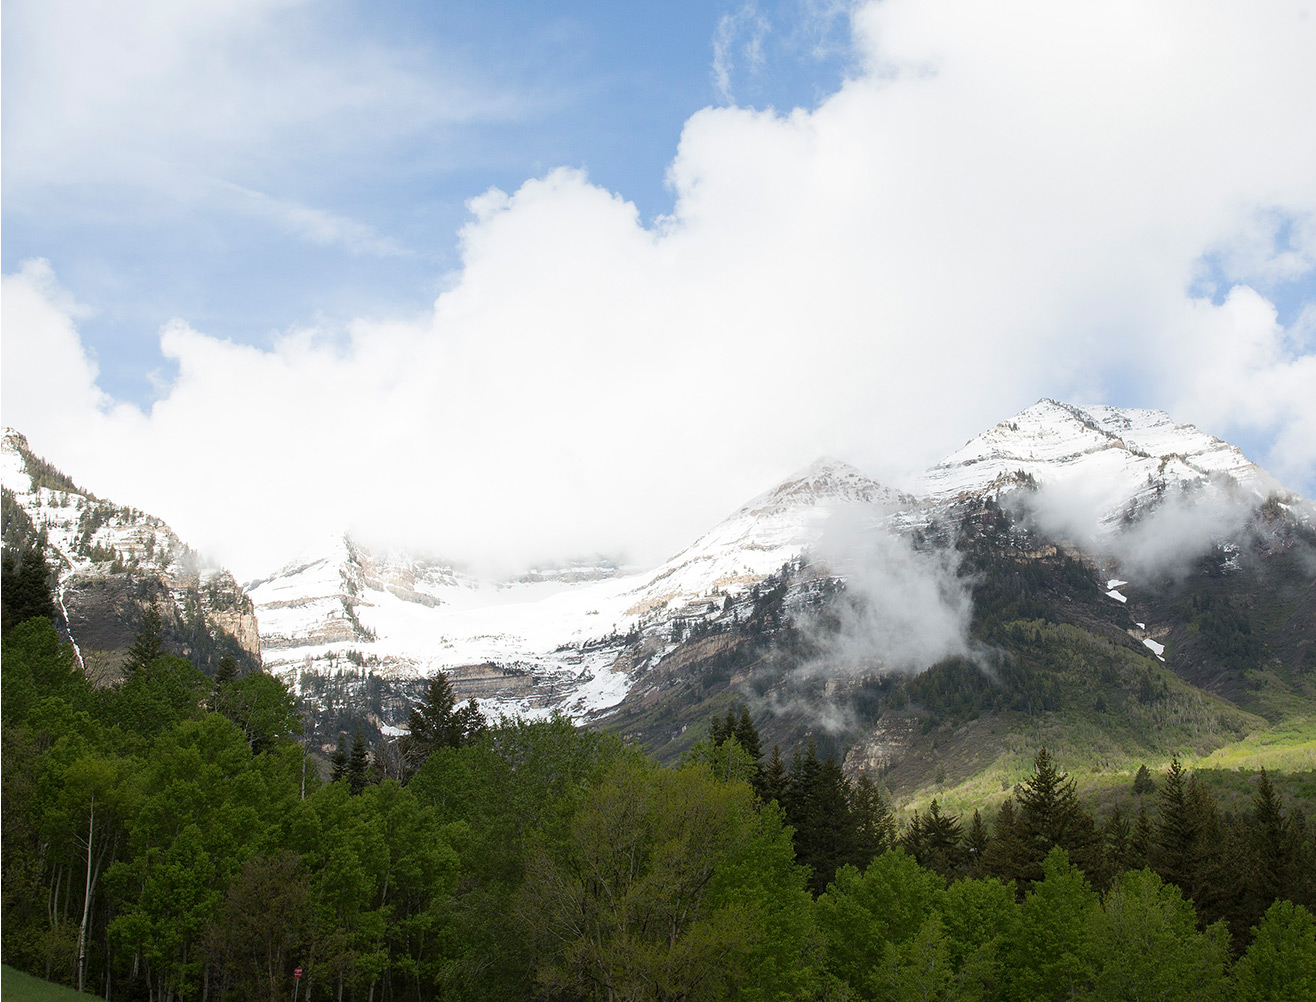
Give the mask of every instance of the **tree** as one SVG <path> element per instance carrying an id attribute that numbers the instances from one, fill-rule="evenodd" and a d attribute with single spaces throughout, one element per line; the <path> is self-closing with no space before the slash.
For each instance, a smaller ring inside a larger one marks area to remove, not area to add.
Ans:
<path id="1" fill-rule="evenodd" d="M 49 584 L 51 572 L 42 547 L 38 545 L 21 549 L 16 552 L 6 547 L 0 560 L 0 630 L 6 632 L 16 626 L 33 618 L 44 617 L 53 623 L 60 619 Z"/>
<path id="2" fill-rule="evenodd" d="M 345 778 L 348 772 L 349 752 L 345 733 L 339 732 L 337 746 L 331 760 L 332 765 L 331 772 L 331 782 L 336 783 Z"/>
<path id="3" fill-rule="evenodd" d="M 1044 746 L 1036 755 L 1033 775 L 1016 790 L 1018 803 L 1007 815 L 1004 808 L 997 824 L 1003 827 L 988 856 L 988 872 L 1005 879 L 1016 881 L 1022 890 L 1042 877 L 1042 862 L 1054 847 L 1062 847 L 1077 866 L 1089 873 L 1100 873 L 1102 861 L 1101 849 L 1092 819 L 1079 804 L 1074 780 L 1056 768 Z"/>
<path id="4" fill-rule="evenodd" d="M 587 791 L 564 839 L 542 837 L 533 843 L 518 908 L 526 928 L 535 931 L 541 944 L 536 975 L 544 995 L 592 999 L 713 999 L 742 988 L 745 996 L 776 994 L 775 986 L 760 984 L 765 970 L 793 980 L 793 969 L 805 962 L 806 925 L 776 942 L 766 959 L 759 951 L 772 940 L 772 925 L 793 914 L 807 914 L 800 871 L 789 863 L 788 843 L 774 810 L 755 812 L 749 784 L 720 782 L 700 763 L 665 771 L 641 760 L 618 761 L 599 785 Z M 743 882 L 759 883 L 758 891 L 747 894 Z"/>
<path id="5" fill-rule="evenodd" d="M 1036 882 L 1022 903 L 1020 933 L 1010 945 L 1007 964 L 1013 987 L 1012 997 L 1034 1000 L 1083 997 L 1097 968 L 1099 949 L 1095 934 L 1096 920 L 1100 907 L 1097 897 L 1078 869 L 1070 865 L 1067 853 L 1057 846 L 1045 857 L 1042 866 L 1044 878 Z"/>
<path id="6" fill-rule="evenodd" d="M 403 737 L 400 750 L 405 763 L 405 771 L 407 778 L 415 774 L 429 757 L 440 748 L 457 748 L 473 743 L 485 729 L 484 719 L 474 698 L 461 708 L 456 708 L 455 696 L 447 679 L 442 673 L 438 673 L 430 681 L 425 699 L 420 705 L 412 707 L 409 715 L 408 734 Z"/>
<path id="7" fill-rule="evenodd" d="M 1141 796 L 1156 792 L 1156 786 L 1146 765 L 1142 764 L 1138 769 L 1133 782 L 1133 790 L 1136 795 Z"/>
<path id="8" fill-rule="evenodd" d="M 241 728 L 253 752 L 258 754 L 270 750 L 280 741 L 300 732 L 302 725 L 296 699 L 284 682 L 262 671 L 256 671 L 241 679 L 224 685 L 215 698 L 215 709 Z"/>
<path id="9" fill-rule="evenodd" d="M 970 827 L 964 838 L 964 848 L 968 858 L 968 872 L 970 876 L 979 876 L 983 871 L 984 861 L 990 841 L 990 836 L 984 823 L 979 810 L 975 809 Z"/>
<path id="10" fill-rule="evenodd" d="M 1165 884 L 1152 872 L 1146 869 L 1126 872 L 1108 895 L 1097 926 L 1097 950 L 1102 962 L 1095 978 L 1093 998 L 1113 1002 L 1145 998 L 1176 1002 L 1207 1002 L 1223 998 L 1225 965 L 1228 957 L 1229 935 L 1222 922 L 1200 932 L 1193 907 L 1173 884 Z"/>
<path id="11" fill-rule="evenodd" d="M 858 866 L 866 866 L 873 858 L 892 847 L 895 841 L 896 823 L 888 805 L 877 785 L 873 783 L 866 772 L 862 772 L 851 788 L 850 815 L 854 830 L 851 862 Z"/>
<path id="12" fill-rule="evenodd" d="M 779 745 L 774 745 L 772 755 L 767 764 L 759 772 L 754 783 L 756 791 L 764 803 L 777 802 L 784 803 L 788 781 L 787 767 L 781 756 Z"/>
<path id="13" fill-rule="evenodd" d="M 1237 1002 L 1268 1002 L 1279 999 L 1316 1001 L 1316 925 L 1311 914 L 1302 906 L 1289 901 L 1275 901 L 1267 910 L 1259 926 L 1253 929 L 1253 941 L 1234 967 L 1233 978 Z"/>
<path id="14" fill-rule="evenodd" d="M 1158 814 L 1151 851 L 1151 863 L 1162 879 L 1184 888 L 1191 888 L 1195 869 L 1198 838 L 1196 820 L 1189 806 L 1187 791 L 1188 778 L 1177 757 L 1173 757 L 1158 797 Z"/>
<path id="15" fill-rule="evenodd" d="M 880 974 L 887 944 L 902 945 L 917 936 L 932 911 L 945 895 L 943 878 L 918 866 L 915 859 L 899 849 L 876 857 L 862 873 L 853 866 L 843 866 L 816 903 L 817 920 L 825 951 L 828 972 L 847 985 L 860 997 L 872 997 L 873 977 Z"/>
<path id="16" fill-rule="evenodd" d="M 137 636 L 127 653 L 123 668 L 125 675 L 129 675 L 146 668 L 164 654 L 162 635 L 163 629 L 162 619 L 155 605 L 151 604 L 145 607 Z"/>
<path id="17" fill-rule="evenodd" d="M 369 757 L 366 743 L 359 727 L 355 734 L 348 766 L 347 776 L 350 792 L 354 796 L 362 793 L 367 785 L 369 776 Z"/>

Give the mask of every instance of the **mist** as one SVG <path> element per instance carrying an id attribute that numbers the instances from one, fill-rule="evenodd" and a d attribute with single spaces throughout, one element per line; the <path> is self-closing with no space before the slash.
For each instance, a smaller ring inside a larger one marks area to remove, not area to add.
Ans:
<path id="1" fill-rule="evenodd" d="M 1048 485 L 1034 492 L 1011 495 L 1010 503 L 1046 537 L 1081 547 L 1118 569 L 1119 574 L 1137 583 L 1183 578 L 1202 557 L 1224 542 L 1241 538 L 1253 519 L 1258 499 L 1223 482 L 1169 490 L 1126 519 L 1119 510 L 1112 511 L 1104 497 L 1088 485 Z"/>

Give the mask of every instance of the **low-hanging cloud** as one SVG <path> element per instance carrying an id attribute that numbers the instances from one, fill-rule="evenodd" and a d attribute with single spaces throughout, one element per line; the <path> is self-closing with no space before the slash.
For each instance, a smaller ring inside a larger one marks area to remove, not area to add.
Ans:
<path id="1" fill-rule="evenodd" d="M 1233 488 L 1227 476 L 1219 475 L 1216 483 L 1171 486 L 1163 496 L 1146 499 L 1140 508 L 1127 512 L 1111 508 L 1112 499 L 1089 484 L 1057 484 L 1008 496 L 1006 503 L 1051 539 L 1080 546 L 1083 550 L 1109 562 L 1110 568 L 1142 585 L 1185 576 L 1199 560 L 1220 545 L 1248 539 L 1250 525 L 1255 519 L 1258 497 Z"/>
<path id="2" fill-rule="evenodd" d="M 948 548 L 917 549 L 910 537 L 876 521 L 860 510 L 841 509 L 830 518 L 813 554 L 823 567 L 844 579 L 844 594 L 824 611 L 837 618 L 824 632 L 814 631 L 815 640 L 823 646 L 823 655 L 800 670 L 806 675 L 818 670 L 833 678 L 853 678 L 873 674 L 914 674 L 943 659 L 969 653 L 968 631 L 972 614 L 972 595 L 968 583 L 959 575 L 957 553 Z"/>
<path id="3" fill-rule="evenodd" d="M 646 563 L 672 553 L 746 498 L 820 454 L 838 455 L 895 484 L 1039 396 L 1098 398 L 1119 387 L 1117 403 L 1164 406 L 1220 435 L 1243 426 L 1274 436 L 1272 457 L 1311 490 L 1311 436 L 1286 430 L 1316 427 L 1308 327 L 1277 320 L 1264 276 L 1312 275 L 1307 256 L 1257 265 L 1257 209 L 1304 228 L 1316 210 L 1316 30 L 1302 3 L 1177 3 L 983 4 L 966 0 L 890 0 L 855 10 L 856 75 L 813 110 L 702 109 L 688 120 L 668 172 L 674 210 L 647 226 L 632 203 L 568 169 L 473 198 L 456 270 L 429 314 L 287 331 L 266 349 L 213 338 L 180 318 L 161 327 L 161 348 L 178 373 L 147 413 L 106 400 L 51 269 L 31 266 L 4 279 L 4 420 L 26 431 L 33 446 L 100 493 L 161 513 L 187 538 L 253 577 L 317 534 L 350 524 L 461 560 L 518 563 L 579 553 L 622 553 Z M 1245 377 L 1216 395 L 1225 378 L 1203 342 L 1233 346 L 1246 337 Z M 1233 296 L 1195 285 L 1208 254 Z M 1246 237 L 1252 250 L 1234 262 L 1220 250 Z"/>

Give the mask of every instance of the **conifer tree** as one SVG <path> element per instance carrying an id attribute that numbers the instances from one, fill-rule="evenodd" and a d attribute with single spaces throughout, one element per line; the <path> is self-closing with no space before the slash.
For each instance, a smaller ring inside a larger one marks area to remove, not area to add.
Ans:
<path id="1" fill-rule="evenodd" d="M 736 739 L 753 760 L 757 762 L 762 756 L 760 736 L 746 705 L 742 705 L 733 732 Z"/>
<path id="2" fill-rule="evenodd" d="M 1188 775 L 1175 755 L 1167 771 L 1164 782 L 1158 796 L 1158 814 L 1149 862 L 1162 879 L 1186 890 L 1191 886 L 1195 863 L 1195 851 L 1197 843 L 1197 830 L 1194 817 L 1189 807 L 1187 793 Z"/>
<path id="3" fill-rule="evenodd" d="M 979 877 L 985 872 L 983 868 L 987 850 L 990 842 L 990 836 L 979 810 L 975 808 L 971 825 L 964 838 L 964 848 L 967 858 L 967 873 L 969 877 Z"/>
<path id="4" fill-rule="evenodd" d="M 485 722 L 476 702 L 472 697 L 464 707 L 457 708 L 455 695 L 446 677 L 441 672 L 431 678 L 424 702 L 411 708 L 408 723 L 408 734 L 402 738 L 399 749 L 401 761 L 399 767 L 406 779 L 415 774 L 429 757 L 440 748 L 459 748 L 474 742 L 485 729 Z"/>
<path id="5" fill-rule="evenodd" d="M 237 663 L 235 658 L 231 655 L 226 654 L 219 659 L 214 679 L 216 690 L 225 685 L 235 681 L 237 674 Z"/>
<path id="6" fill-rule="evenodd" d="M 1127 869 L 1140 869 L 1149 865 L 1154 837 L 1154 829 L 1144 803 L 1140 803 L 1138 812 L 1130 835 L 1127 860 Z"/>
<path id="7" fill-rule="evenodd" d="M 1155 784 L 1146 765 L 1142 763 L 1137 771 L 1133 783 L 1133 789 L 1134 793 L 1140 796 L 1155 792 L 1156 788 Z"/>
<path id="8" fill-rule="evenodd" d="M 332 758 L 331 782 L 339 782 L 347 775 L 349 759 L 349 754 L 345 733 L 339 732 L 337 746 Z"/>
<path id="9" fill-rule="evenodd" d="M 1084 811 L 1077 798 L 1075 781 L 1057 769 L 1044 746 L 1035 757 L 1033 775 L 1017 789 L 1018 806 L 1013 813 L 1014 825 L 1009 837 L 1001 841 L 998 851 L 994 855 L 992 872 L 1004 879 L 1014 880 L 1024 887 L 1042 878 L 1042 862 L 1054 846 L 1065 849 L 1073 863 L 1094 879 L 1100 874 L 1103 863 L 1100 844 L 1091 816 Z"/>
<path id="10" fill-rule="evenodd" d="M 125 675 L 129 675 L 148 666 L 164 654 L 162 637 L 163 627 L 161 616 L 154 604 L 150 604 L 143 611 L 141 626 L 132 646 L 128 650 L 124 666 Z"/>
<path id="11" fill-rule="evenodd" d="M 368 782 L 369 774 L 369 758 L 366 743 L 359 728 L 355 734 L 348 765 L 347 776 L 351 794 L 355 796 L 363 792 Z"/>
<path id="12" fill-rule="evenodd" d="M 1119 806 L 1115 806 L 1102 828 L 1102 837 L 1107 857 L 1116 870 L 1136 869 L 1141 867 L 1130 867 L 1130 845 L 1133 833 L 1133 826 Z"/>
<path id="13" fill-rule="evenodd" d="M 853 863 L 862 870 L 872 859 L 889 849 L 895 841 L 896 824 L 889 807 L 877 785 L 873 783 L 866 772 L 861 772 L 857 782 L 851 785 L 851 797 L 850 814 L 854 828 L 853 837 Z"/>
<path id="14" fill-rule="evenodd" d="M 0 629 L 8 630 L 32 618 L 45 617 L 55 624 L 60 620 L 49 585 L 50 572 L 42 546 L 21 548 L 16 554 L 6 547 L 0 566 L 0 604 L 3 610 L 0 614 Z"/>
<path id="15" fill-rule="evenodd" d="M 780 754 L 780 746 L 774 744 L 772 755 L 767 764 L 761 770 L 756 778 L 755 787 L 760 798 L 765 804 L 774 801 L 784 804 L 788 780 L 786 765 Z"/>

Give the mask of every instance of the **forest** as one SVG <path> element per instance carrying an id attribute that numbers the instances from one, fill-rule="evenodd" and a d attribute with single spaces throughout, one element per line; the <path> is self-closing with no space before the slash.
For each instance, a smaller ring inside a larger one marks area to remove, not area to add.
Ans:
<path id="1" fill-rule="evenodd" d="M 1316 838 L 1301 813 L 1284 802 L 1262 771 L 1247 811 L 1227 812 L 1176 760 L 1163 775 L 1138 772 L 1139 812 L 1094 815 L 1045 748 L 1004 804 L 957 817 L 932 804 L 898 820 L 877 776 L 851 778 L 813 746 L 764 750 L 747 708 L 729 709 L 675 766 L 661 766 L 614 734 L 578 727 L 567 719 L 484 721 L 472 704 L 458 706 L 441 676 L 412 714 L 410 733 L 390 748 L 347 739 L 324 778 L 300 741 L 301 711 L 277 678 L 222 665 L 214 679 L 164 650 L 148 617 L 117 684 L 92 686 L 58 633 L 37 577 L 6 564 L 0 705 L 3 722 L 3 962 L 112 1000 L 330 999 L 357 1002 L 445 999 L 644 1000 L 782 999 L 927 1000 L 1316 999 Z"/>

